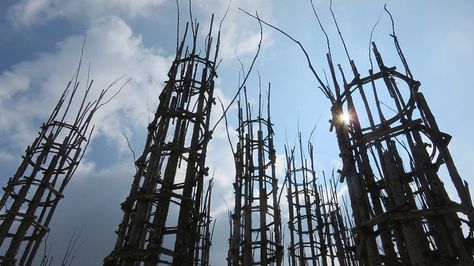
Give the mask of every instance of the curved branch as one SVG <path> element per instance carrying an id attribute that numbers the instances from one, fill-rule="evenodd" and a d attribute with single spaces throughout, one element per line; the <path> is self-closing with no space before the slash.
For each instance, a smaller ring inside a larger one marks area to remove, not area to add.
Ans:
<path id="1" fill-rule="evenodd" d="M 349 63 L 351 63 L 351 59 L 346 45 L 343 37 L 338 24 L 337 20 L 333 11 L 332 6 L 333 1 L 331 0 L 330 3 L 330 11 L 334 21 L 336 27 L 338 31 L 338 35 L 339 35 L 343 45 L 346 55 L 348 59 Z"/>
<path id="2" fill-rule="evenodd" d="M 331 53 L 330 44 L 329 38 L 327 33 L 324 28 L 317 13 L 313 3 L 313 0 L 310 0 L 310 3 L 314 14 L 316 18 L 321 29 L 325 36 L 327 44 L 328 52 L 331 56 L 332 57 Z"/>
<path id="3" fill-rule="evenodd" d="M 210 132 L 212 133 L 216 128 L 218 125 L 222 120 L 230 108 L 237 98 L 241 91 L 244 87 L 249 76 L 252 70 L 260 51 L 263 38 L 263 29 L 261 24 L 261 20 L 258 17 L 258 13 L 256 13 L 257 19 L 259 23 L 260 29 L 260 39 L 258 45 L 257 51 L 251 63 L 249 70 L 248 70 L 246 75 L 238 89 L 235 95 L 229 104 L 225 109 L 225 110 L 222 115 L 215 124 Z"/>
<path id="4" fill-rule="evenodd" d="M 128 147 L 132 154 L 134 163 L 135 165 L 136 160 L 136 155 L 132 147 L 131 146 L 128 136 L 123 132 L 122 133 L 127 143 Z M 136 164 L 135 166 L 136 170 L 137 172 L 138 170 L 138 168 Z"/>
<path id="5" fill-rule="evenodd" d="M 373 27 L 372 26 L 370 37 L 368 48 L 369 52 L 369 59 L 371 67 L 372 72 L 373 71 L 373 67 L 372 54 L 371 46 L 372 44 L 373 34 L 380 21 L 383 10 L 380 11 L 380 12 L 377 20 Z M 386 5 L 385 3 L 384 7 L 384 9 Z"/>
<path id="6" fill-rule="evenodd" d="M 214 62 L 216 62 L 220 45 L 220 39 L 222 26 L 224 21 L 227 16 L 228 12 L 229 11 L 232 0 L 229 0 L 227 8 L 223 16 L 220 21 L 218 31 L 218 33 L 216 45 L 216 50 L 214 60 Z M 215 69 L 217 70 L 217 69 L 220 64 L 220 62 L 223 60 L 220 60 L 216 65 Z"/>
<path id="7" fill-rule="evenodd" d="M 406 75 L 412 79 L 413 77 L 409 68 L 405 57 L 402 51 L 395 32 L 395 25 L 394 20 L 391 14 L 385 4 L 384 9 L 388 14 L 390 18 L 392 26 L 392 32 L 391 36 L 393 37 L 397 52 L 403 64 L 406 71 Z"/>
<path id="8" fill-rule="evenodd" d="M 114 94 L 108 99 L 97 107 L 96 110 L 97 110 L 103 106 L 107 104 L 117 96 L 121 91 L 128 83 L 131 79 L 130 77 L 128 80 L 124 82 Z M 106 94 L 108 90 L 125 77 L 125 75 L 121 77 L 120 77 L 110 84 L 108 88 L 104 90 L 103 95 L 105 95 Z"/>
<path id="9" fill-rule="evenodd" d="M 275 30 L 276 30 L 295 43 L 296 43 L 304 54 L 307 61 L 309 67 L 314 76 L 317 80 L 320 85 L 319 89 L 320 89 L 327 98 L 333 103 L 335 102 L 334 96 L 333 96 L 331 91 L 327 88 L 315 70 L 312 64 L 308 54 L 306 50 L 304 48 L 300 41 L 297 40 L 287 33 L 275 26 L 274 26 L 255 16 L 242 9 L 239 8 L 242 12 L 256 19 L 260 22 Z"/>
<path id="10" fill-rule="evenodd" d="M 224 118 L 226 130 L 228 140 L 233 156 L 235 153 L 235 151 L 231 141 L 230 135 L 228 127 L 228 123 L 227 116 L 228 115 L 224 114 Z M 219 97 L 218 98 L 218 99 L 221 105 L 221 107 L 224 113 L 225 109 L 223 103 Z"/>

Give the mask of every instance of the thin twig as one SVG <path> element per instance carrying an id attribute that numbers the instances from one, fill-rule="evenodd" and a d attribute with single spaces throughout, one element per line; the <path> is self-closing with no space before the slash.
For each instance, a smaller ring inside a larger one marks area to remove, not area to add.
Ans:
<path id="1" fill-rule="evenodd" d="M 323 26 L 317 13 L 313 3 L 313 0 L 310 0 L 310 3 L 314 14 L 322 31 L 324 34 L 326 39 L 329 56 L 330 54 L 332 58 L 331 52 L 330 43 L 328 35 Z"/>
<path id="2" fill-rule="evenodd" d="M 101 108 L 101 107 L 107 104 L 117 96 L 121 91 L 128 83 L 131 79 L 130 77 L 128 80 L 124 82 L 114 94 L 107 100 L 101 104 L 95 109 L 97 110 Z M 106 92 L 113 86 L 125 77 L 125 75 L 117 79 L 109 85 L 109 87 L 103 92 Z"/>
<path id="3" fill-rule="evenodd" d="M 338 31 L 338 34 L 342 42 L 347 58 L 350 64 L 351 60 L 350 55 L 349 56 L 348 50 L 341 32 L 336 18 L 332 8 L 332 4 L 333 2 L 334 1 L 330 0 L 330 11 L 333 18 L 333 20 Z"/>
<path id="4" fill-rule="evenodd" d="M 195 31 L 193 19 L 192 8 L 192 1 L 190 0 L 188 1 L 189 7 L 189 13 L 191 24 L 191 29 L 193 33 L 194 38 L 196 36 L 196 32 Z"/>
<path id="5" fill-rule="evenodd" d="M 126 140 L 128 147 L 132 154 L 134 163 L 136 162 L 136 155 L 130 144 L 128 136 L 123 132 L 122 133 Z M 135 164 L 136 171 L 138 171 L 138 168 Z"/>
<path id="6" fill-rule="evenodd" d="M 233 155 L 235 152 L 232 144 L 228 127 L 228 124 L 227 115 L 224 114 L 224 118 L 226 130 L 228 141 Z M 223 103 L 219 97 L 218 96 L 218 100 L 220 103 L 221 107 L 224 113 L 225 110 L 225 108 L 223 104 Z"/>
<path id="7" fill-rule="evenodd" d="M 312 150 L 311 148 L 313 145 L 311 143 L 311 138 L 312 138 L 315 131 L 318 125 L 322 115 L 320 115 L 317 120 L 311 132 L 310 133 L 308 140 L 308 150 L 311 154 Z"/>
<path id="8" fill-rule="evenodd" d="M 260 22 L 276 30 L 295 43 L 296 43 L 304 54 L 307 61 L 309 67 L 314 76 L 317 80 L 320 85 L 320 87 L 318 87 L 329 100 L 333 103 L 335 102 L 334 96 L 333 96 L 331 91 L 327 88 L 317 73 L 314 68 L 307 52 L 303 46 L 300 41 L 297 40 L 290 35 L 284 31 L 275 26 L 274 26 L 263 20 L 251 14 L 244 10 L 239 8 L 242 12 L 256 19 Z"/>
<path id="9" fill-rule="evenodd" d="M 369 59 L 371 67 L 371 70 L 373 70 L 373 66 L 372 55 L 371 56 L 372 52 L 371 46 L 372 44 L 373 34 L 380 21 L 382 13 L 383 13 L 383 8 L 380 12 L 377 20 L 373 27 L 372 26 L 370 37 L 368 48 L 369 54 Z M 385 9 L 385 6 L 384 7 Z"/>
<path id="10" fill-rule="evenodd" d="M 246 75 L 238 89 L 235 95 L 229 104 L 226 108 L 222 115 L 218 120 L 210 132 L 213 132 L 224 117 L 230 108 L 237 98 L 240 93 L 242 89 L 245 85 L 248 78 L 252 70 L 260 51 L 263 38 L 263 29 L 261 24 L 261 20 L 258 17 L 258 13 L 256 13 L 256 17 L 258 20 L 260 28 L 260 38 L 255 56 L 254 56 L 249 69 Z"/>
<path id="11" fill-rule="evenodd" d="M 180 13 L 179 0 L 176 0 L 177 17 L 177 30 L 176 28 L 177 33 L 176 38 L 176 54 L 178 54 L 179 47 L 179 43 L 180 21 Z"/>
<path id="12" fill-rule="evenodd" d="M 410 70 L 408 66 L 408 64 L 399 44 L 397 36 L 395 32 L 395 25 L 393 17 L 385 5 L 384 8 L 384 9 L 388 14 L 390 18 L 392 26 L 392 32 L 391 36 L 393 37 L 395 46 L 397 50 L 397 52 L 404 66 L 406 73 L 406 74 L 409 78 L 413 78 L 413 77 Z"/>
<path id="13" fill-rule="evenodd" d="M 386 104 L 382 101 L 379 101 L 380 103 L 395 113 L 399 113 L 398 112 Z"/>
<path id="14" fill-rule="evenodd" d="M 229 213 L 231 213 L 229 206 L 227 202 L 220 192 L 219 191 L 219 195 L 224 202 Z"/>

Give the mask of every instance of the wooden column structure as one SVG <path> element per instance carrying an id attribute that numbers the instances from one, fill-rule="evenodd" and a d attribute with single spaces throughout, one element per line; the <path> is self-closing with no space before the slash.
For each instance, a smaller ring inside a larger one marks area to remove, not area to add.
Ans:
<path id="1" fill-rule="evenodd" d="M 219 36 L 213 49 L 212 20 L 204 45 L 204 49 L 200 51 L 197 45 L 199 24 L 191 23 L 191 44 L 187 46 L 188 25 L 168 74 L 169 78 L 159 98 L 160 102 L 153 120 L 148 127 L 148 134 L 143 153 L 136 162 L 137 169 L 129 195 L 121 205 L 124 214 L 118 230 L 115 247 L 111 254 L 104 259 L 104 265 L 193 265 L 196 253 L 195 248 L 201 237 L 200 226 L 205 218 L 201 211 L 204 180 L 209 173 L 205 163 L 208 142 L 211 138 L 210 125 L 211 108 L 214 103 L 214 80 L 216 76 L 216 61 L 219 44 Z"/>
<path id="2" fill-rule="evenodd" d="M 245 94 L 245 104 L 242 109 L 239 100 L 239 126 L 237 130 L 239 138 L 234 156 L 236 171 L 236 177 L 234 185 L 235 197 L 235 206 L 232 221 L 229 256 L 228 261 L 229 265 L 281 265 L 283 255 L 280 210 L 277 199 L 278 189 L 278 181 L 275 175 L 275 164 L 276 156 L 273 144 L 273 131 L 270 116 L 270 90 L 268 96 L 267 115 L 265 119 L 262 107 L 262 98 L 260 94 L 258 110 L 256 117 L 252 116 L 251 105 L 246 101 L 247 97 Z"/>
<path id="3" fill-rule="evenodd" d="M 211 203 L 213 183 L 213 179 L 211 179 L 208 184 L 208 188 L 202 198 L 200 210 L 201 216 L 199 220 L 198 230 L 199 238 L 196 244 L 195 251 L 194 266 L 204 266 L 209 265 L 210 253 L 210 248 L 211 248 L 214 229 L 215 223 L 215 219 L 213 223 L 213 221 L 210 213 L 211 209 Z"/>
<path id="4" fill-rule="evenodd" d="M 395 34 L 393 17 L 385 7 L 392 23 L 392 35 L 396 50 L 403 67 L 402 73 L 395 68 L 386 66 L 375 44 L 371 43 L 378 70 L 374 70 L 370 56 L 371 67 L 367 76 L 362 76 L 350 56 L 331 5 L 330 11 L 350 65 L 352 80 L 348 78 L 339 64 L 339 75 L 332 59 L 329 38 L 311 1 L 312 8 L 320 27 L 326 38 L 328 49 L 327 59 L 330 72 L 331 86 L 320 77 L 312 63 L 308 53 L 300 42 L 282 30 L 245 11 L 250 16 L 283 34 L 301 49 L 322 93 L 328 98 L 331 104 L 331 130 L 335 130 L 342 160 L 341 182 L 346 181 L 355 225 L 353 229 L 357 250 L 356 255 L 360 265 L 474 265 L 474 210 L 467 182 L 461 178 L 448 148 L 451 136 L 440 130 L 423 94 L 419 91 L 420 83 L 414 79 Z M 445 184 L 451 185 L 446 189 Z"/>
<path id="5" fill-rule="evenodd" d="M 79 73 L 79 68 L 73 80 L 69 82 L 49 118 L 41 127 L 38 135 L 31 145 L 27 147 L 21 163 L 16 173 L 9 179 L 7 184 L 3 189 L 4 193 L 0 201 L 0 265 L 31 265 L 44 237 L 50 230 L 49 225 L 60 200 L 64 197 L 64 189 L 73 176 L 84 154 L 94 127 L 90 126 L 94 113 L 103 105 L 105 94 L 111 87 L 102 91 L 94 101 L 89 101 L 89 94 L 93 81 L 87 82 L 85 92 L 81 97 L 77 77 Z"/>
<path id="6" fill-rule="evenodd" d="M 318 179 L 316 175 L 312 144 L 308 142 L 309 159 L 304 155 L 301 137 L 299 133 L 299 149 L 292 148 L 291 150 L 286 149 L 287 170 L 286 174 L 287 196 L 289 211 L 289 219 L 288 224 L 290 233 L 288 251 L 288 260 L 290 265 L 358 265 L 354 259 L 355 255 L 353 251 L 354 244 L 351 236 L 350 227 L 347 227 L 338 200 L 334 173 L 328 184 L 326 178 Z M 346 220 L 351 218 L 346 216 Z"/>
<path id="7" fill-rule="evenodd" d="M 423 94 L 419 91 L 420 83 L 414 79 L 395 34 L 393 18 L 386 8 L 392 20 L 392 35 L 396 50 L 403 67 L 402 73 L 395 67 L 387 67 L 374 42 L 371 45 L 378 69 L 371 67 L 367 76 L 362 76 L 350 56 L 334 13 L 330 7 L 333 18 L 352 72 L 350 80 L 340 65 L 336 68 L 332 60 L 330 41 L 313 5 L 315 16 L 326 38 L 328 49 L 327 57 L 331 86 L 320 77 L 312 63 L 308 53 L 300 42 L 282 30 L 245 11 L 250 16 L 283 34 L 301 49 L 322 93 L 328 98 L 331 104 L 331 129 L 335 131 L 343 165 L 340 181 L 347 184 L 354 223 L 353 229 L 357 260 L 360 265 L 474 265 L 474 210 L 467 182 L 461 178 L 448 148 L 451 137 L 440 130 Z"/>
<path id="8" fill-rule="evenodd" d="M 343 162 L 342 177 L 347 183 L 354 218 L 357 247 L 357 256 L 361 265 L 473 265 L 472 238 L 474 212 L 467 184 L 459 175 L 448 148 L 451 137 L 439 129 L 434 117 L 423 95 L 419 90 L 420 82 L 414 80 L 395 35 L 393 35 L 398 53 L 403 64 L 404 73 L 399 72 L 395 67 L 387 67 L 374 42 L 372 48 L 379 71 L 369 70 L 369 75 L 364 77 L 359 74 L 354 61 L 350 60 L 353 79 L 348 81 L 340 66 L 340 75 L 344 84 L 339 87 L 330 54 L 328 58 L 336 95 L 332 108 L 332 125 L 335 129 Z M 446 182 L 451 182 L 453 192 L 449 193 L 445 186 Z M 451 195 L 457 191 L 457 200 Z"/>
<path id="9" fill-rule="evenodd" d="M 285 151 L 287 164 L 286 176 L 289 219 L 288 223 L 290 234 L 288 253 L 290 265 L 317 265 L 319 262 L 318 255 L 322 256 L 322 262 L 326 264 L 327 250 L 324 239 L 323 224 L 320 205 L 321 201 L 317 198 L 316 183 L 316 175 L 314 168 L 313 156 L 310 154 L 309 162 L 304 155 L 301 140 L 301 134 L 299 134 L 299 150 L 298 155 L 295 155 L 295 148 L 290 150 L 286 147 Z M 294 157 L 299 155 L 299 163 Z"/>

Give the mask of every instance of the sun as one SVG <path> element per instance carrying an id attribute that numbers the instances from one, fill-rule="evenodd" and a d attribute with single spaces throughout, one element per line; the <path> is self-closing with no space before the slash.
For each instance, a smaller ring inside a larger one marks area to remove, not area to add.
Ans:
<path id="1" fill-rule="evenodd" d="M 344 124 L 349 125 L 350 123 L 350 117 L 349 113 L 345 112 L 344 112 L 340 115 L 340 119 Z"/>

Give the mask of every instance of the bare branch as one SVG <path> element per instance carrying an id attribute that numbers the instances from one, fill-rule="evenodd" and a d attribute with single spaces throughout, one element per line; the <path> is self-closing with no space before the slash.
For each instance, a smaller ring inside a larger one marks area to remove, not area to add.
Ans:
<path id="1" fill-rule="evenodd" d="M 372 28 L 371 31 L 369 44 L 368 48 L 369 52 L 369 59 L 371 67 L 371 70 L 373 70 L 373 66 L 372 55 L 371 45 L 372 45 L 373 34 L 380 21 L 382 13 L 383 13 L 383 9 L 382 9 L 379 14 L 378 18 L 376 22 Z"/>
<path id="2" fill-rule="evenodd" d="M 128 147 L 132 154 L 134 163 L 134 165 L 136 161 L 136 155 L 130 144 L 128 136 L 123 132 L 124 133 L 122 133 L 126 140 Z M 135 165 L 136 170 L 137 171 L 138 171 L 138 167 Z"/>
<path id="3" fill-rule="evenodd" d="M 176 41 L 176 54 L 178 54 L 179 47 L 180 25 L 180 13 L 179 0 L 176 0 L 177 17 L 177 27 L 176 32 L 177 30 Z"/>
<path id="4" fill-rule="evenodd" d="M 96 110 L 97 110 L 103 106 L 107 104 L 117 96 L 121 91 L 128 83 L 131 79 L 130 77 L 128 80 L 124 82 L 114 94 L 108 99 L 97 107 Z M 104 94 L 113 86 L 125 77 L 125 75 L 121 77 L 120 77 L 110 84 L 108 88 L 104 90 Z"/>
<path id="5" fill-rule="evenodd" d="M 297 40 L 287 33 L 279 28 L 270 24 L 267 22 L 251 14 L 244 10 L 239 8 L 242 12 L 256 19 L 260 22 L 276 30 L 291 40 L 298 45 L 301 50 L 304 54 L 307 61 L 308 65 L 314 76 L 317 80 L 320 85 L 319 89 L 320 89 L 327 98 L 333 103 L 335 102 L 334 96 L 333 96 L 331 91 L 327 88 L 317 73 L 314 68 L 307 52 L 303 46 L 300 41 Z"/>
<path id="6" fill-rule="evenodd" d="M 222 26 L 225 19 L 226 18 L 231 5 L 231 1 L 233 0 L 229 0 L 227 8 L 223 16 L 220 21 L 218 31 L 218 33 L 216 45 L 216 50 L 215 54 L 214 63 L 217 59 L 217 57 L 220 45 L 220 39 Z M 216 65 L 215 69 L 217 70 L 222 60 L 222 58 Z"/>
<path id="7" fill-rule="evenodd" d="M 241 91 L 244 87 L 249 76 L 258 57 L 260 51 L 263 38 L 263 31 L 261 23 L 262 22 L 258 17 L 258 13 L 256 13 L 256 17 L 259 23 L 260 29 L 260 37 L 259 42 L 257 47 L 257 51 L 251 63 L 249 70 L 248 70 L 246 75 L 238 89 L 235 95 L 229 104 L 225 109 L 225 110 L 222 115 L 218 120 L 210 132 L 212 133 L 216 128 L 218 125 L 222 120 L 230 108 L 237 98 Z"/>
<path id="8" fill-rule="evenodd" d="M 401 60 L 406 72 L 406 75 L 411 78 L 413 78 L 407 62 L 405 57 L 402 51 L 395 32 L 395 25 L 394 20 L 391 14 L 385 4 L 384 9 L 388 14 L 390 17 L 391 22 L 392 26 L 392 33 L 393 34 L 389 35 L 393 37 L 395 46 L 398 54 Z"/>
<path id="9" fill-rule="evenodd" d="M 331 51 L 329 38 L 322 24 L 314 6 L 313 1 L 314 0 L 310 0 L 310 3 L 314 14 L 316 18 L 321 29 L 325 36 L 327 44 L 328 52 L 331 56 Z"/>
<path id="10" fill-rule="evenodd" d="M 226 130 L 228 141 L 233 155 L 234 153 L 235 155 L 235 151 L 232 144 L 229 131 L 228 124 L 227 115 L 224 113 L 224 118 Z M 219 97 L 218 98 L 218 99 L 221 105 L 222 110 L 225 112 L 225 108 L 223 104 L 223 103 Z"/>
<path id="11" fill-rule="evenodd" d="M 351 60 L 350 55 L 349 56 L 348 50 L 341 32 L 336 18 L 332 8 L 332 4 L 333 2 L 334 1 L 330 0 L 330 11 L 333 18 L 333 20 L 338 31 L 338 33 L 342 42 L 347 58 L 350 64 Z"/>

